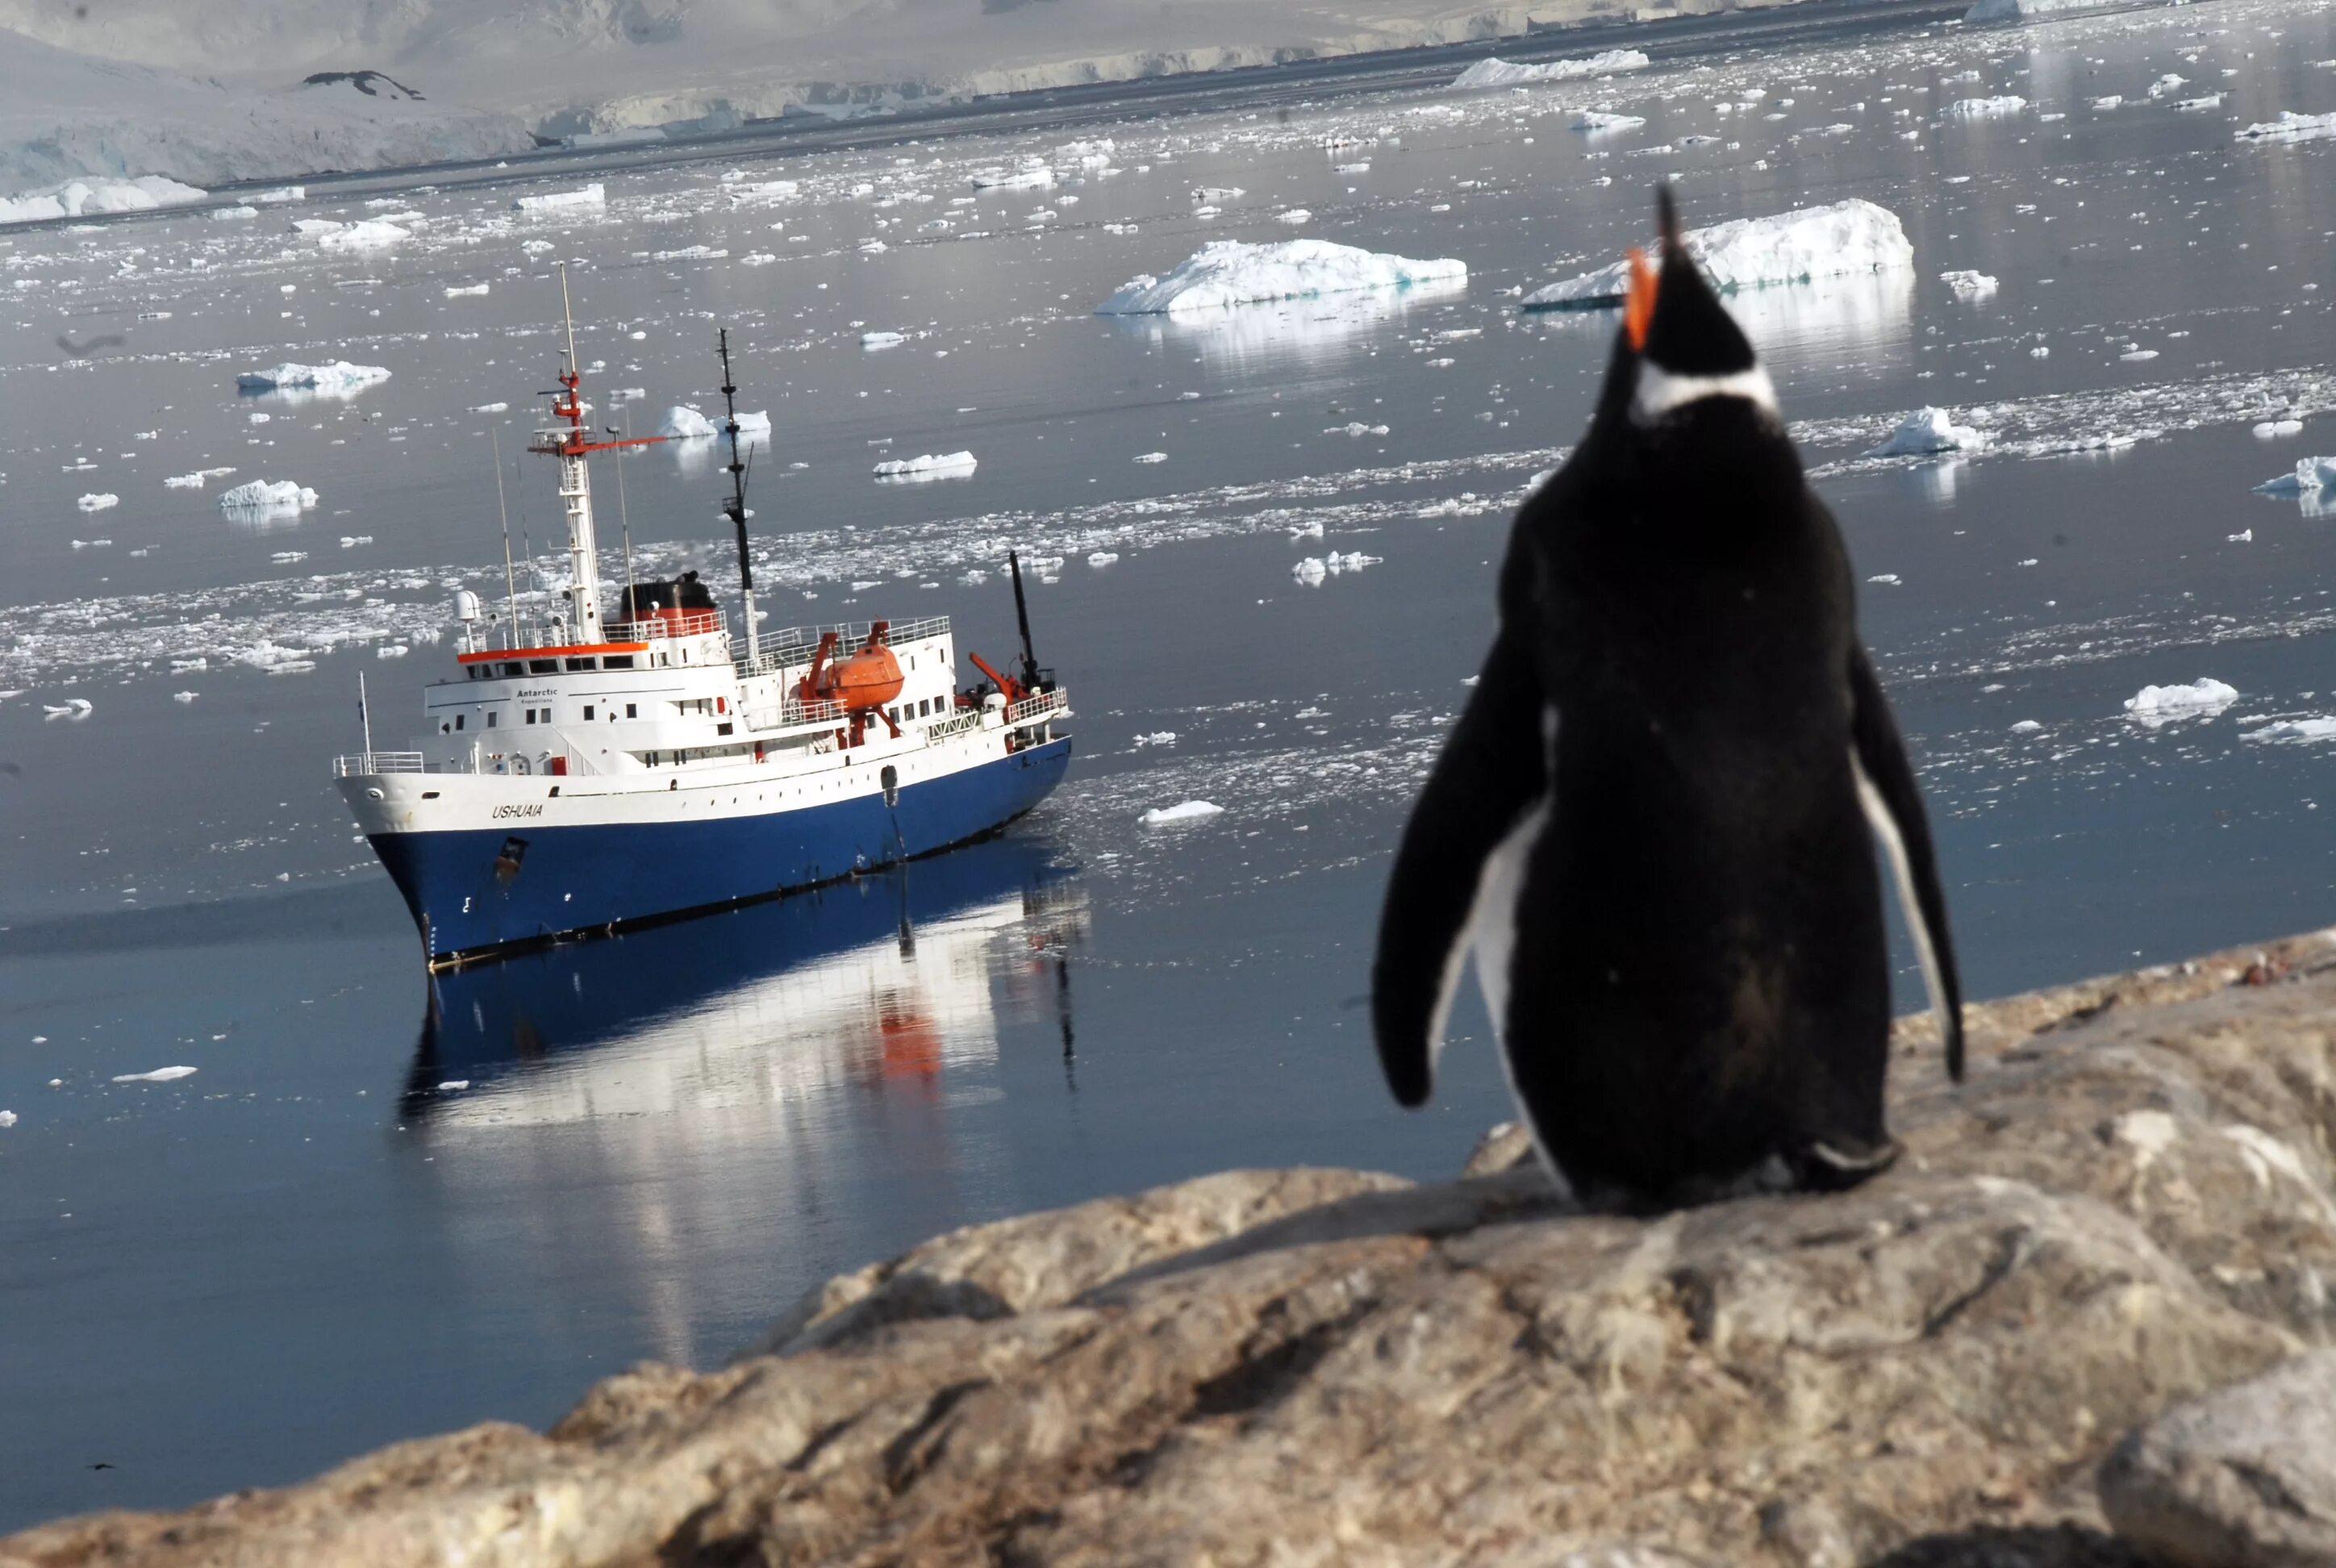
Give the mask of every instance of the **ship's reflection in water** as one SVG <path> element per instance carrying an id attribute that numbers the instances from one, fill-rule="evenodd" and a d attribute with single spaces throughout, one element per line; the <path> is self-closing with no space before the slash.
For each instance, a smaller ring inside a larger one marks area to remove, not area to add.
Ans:
<path id="1" fill-rule="evenodd" d="M 539 1332 L 560 1334 L 577 1311 L 640 1318 L 635 1352 L 687 1363 L 725 1355 L 817 1281 L 1009 1200 L 1032 1117 L 1064 1119 L 1076 1089 L 1069 959 L 1087 938 L 1087 899 L 1066 864 L 1045 841 L 1014 835 L 814 893 L 438 977 L 401 1106 L 413 1176 L 434 1196 L 454 1269 L 504 1310 L 524 1301 Z M 1043 1051 L 1047 1071 L 1012 1074 L 1017 1105 L 1009 1108 L 1000 1040 L 1010 1031 L 1025 1068 Z"/>

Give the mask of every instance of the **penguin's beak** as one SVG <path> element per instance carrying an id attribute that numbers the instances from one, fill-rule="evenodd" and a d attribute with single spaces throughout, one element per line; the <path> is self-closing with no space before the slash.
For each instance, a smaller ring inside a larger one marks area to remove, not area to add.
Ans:
<path id="1" fill-rule="evenodd" d="M 1624 322 L 1627 336 L 1633 352 L 1643 352 L 1655 307 L 1660 275 L 1649 262 L 1643 248 L 1633 247 L 1628 252 L 1630 272 Z"/>

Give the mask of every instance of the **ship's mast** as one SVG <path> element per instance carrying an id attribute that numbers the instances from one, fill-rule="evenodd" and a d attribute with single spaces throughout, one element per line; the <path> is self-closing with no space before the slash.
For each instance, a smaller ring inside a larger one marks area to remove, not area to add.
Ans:
<path id="1" fill-rule="evenodd" d="M 727 469 L 733 479 L 733 495 L 724 505 L 725 513 L 734 523 L 738 551 L 748 659 L 750 665 L 759 658 L 759 641 L 746 529 L 746 511 L 745 504 L 745 477 L 747 470 L 740 455 L 740 428 L 735 404 L 735 387 L 731 372 L 725 327 L 719 334 L 718 347 L 724 371 L 722 391 L 725 398 L 726 428 L 731 452 Z"/>
<path id="2" fill-rule="evenodd" d="M 570 559 L 571 642 L 589 645 L 603 642 L 605 635 L 600 606 L 597 549 L 587 453 L 617 446 L 653 444 L 664 437 L 635 438 L 620 442 L 589 442 L 584 421 L 586 407 L 580 397 L 580 376 L 574 344 L 574 327 L 565 263 L 560 265 L 567 346 L 552 408 L 553 417 L 566 423 L 539 431 L 530 450 L 560 458 L 560 492 L 565 511 Z"/>

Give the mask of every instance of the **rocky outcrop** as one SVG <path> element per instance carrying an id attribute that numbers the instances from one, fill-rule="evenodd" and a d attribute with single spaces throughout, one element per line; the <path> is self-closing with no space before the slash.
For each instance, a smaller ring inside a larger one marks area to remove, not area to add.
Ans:
<path id="1" fill-rule="evenodd" d="M 2336 1562 L 2336 1351 L 2321 1350 L 2282 1364 L 2260 1377 L 2177 1407 L 2133 1433 L 2113 1451 L 2100 1476 L 2101 1500 L 2118 1534 L 2173 1568 L 2323 1568 Z"/>
<path id="2" fill-rule="evenodd" d="M 5 1564 L 849 1563 L 1244 1563 L 1742 1564 L 2139 1568 L 2095 1499 L 2095 1470 L 2129 1431 L 2192 1397 L 2246 1380 L 2329 1339 L 2336 1257 L 2336 946 L 2316 938 L 1973 1008 L 1971 1081 L 1945 1085 L 1925 1021 L 1901 1025 L 1893 1122 L 1909 1152 L 1888 1174 L 1840 1197 L 1753 1196 L 1649 1218 L 1580 1213 L 1561 1203 L 1530 1164 L 1435 1186 L 1348 1172 L 1242 1172 L 958 1233 L 827 1286 L 749 1356 L 711 1373 L 647 1366 L 604 1382 L 548 1434 L 495 1424 L 383 1450 L 298 1487 L 234 1495 L 179 1514 L 112 1514 L 63 1522 L 0 1542 Z"/>

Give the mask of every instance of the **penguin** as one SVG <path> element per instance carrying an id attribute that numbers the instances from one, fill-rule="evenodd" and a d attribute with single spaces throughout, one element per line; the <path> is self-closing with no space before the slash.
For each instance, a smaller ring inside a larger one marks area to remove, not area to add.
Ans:
<path id="1" fill-rule="evenodd" d="M 1669 190 L 1659 191 L 1660 268 L 1633 250 L 1622 320 L 1589 431 L 1565 463 L 1520 506 L 1499 577 L 1497 629 L 1472 694 L 1417 800 L 1395 858 L 1377 936 L 1371 1000 L 1376 1047 L 1393 1096 L 1409 1108 L 1427 1102 L 1452 1002 L 1471 952 L 1514 1095 L 1543 1165 L 1583 1202 L 1690 1203 L 1744 1184 L 1840 1191 L 1885 1170 L 1900 1152 L 1884 1122 L 1890 976 L 1877 845 L 1890 863 L 1954 1081 L 1964 1069 L 1960 989 L 1943 894 L 1920 791 L 1883 690 L 1856 629 L 1852 571 L 1837 522 L 1807 484 L 1767 372 L 1684 244 Z"/>

